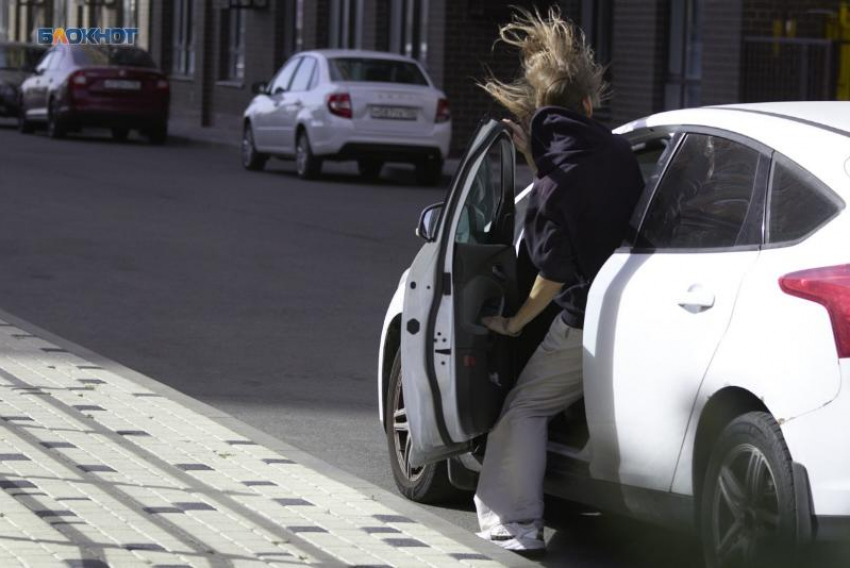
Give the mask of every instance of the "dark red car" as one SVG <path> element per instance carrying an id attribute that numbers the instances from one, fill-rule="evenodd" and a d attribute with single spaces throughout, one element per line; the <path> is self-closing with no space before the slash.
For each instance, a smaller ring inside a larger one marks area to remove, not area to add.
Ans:
<path id="1" fill-rule="evenodd" d="M 49 137 L 60 138 L 70 131 L 77 131 L 86 127 L 109 127 L 115 140 L 125 140 L 131 129 L 137 129 L 153 143 L 160 144 L 166 141 L 170 93 L 169 82 L 146 51 L 133 46 L 69 45 L 59 44 L 50 49 L 36 66 L 34 74 L 20 86 L 21 112 L 19 116 L 19 130 L 25 133 L 31 132 L 37 124 L 45 124 Z"/>

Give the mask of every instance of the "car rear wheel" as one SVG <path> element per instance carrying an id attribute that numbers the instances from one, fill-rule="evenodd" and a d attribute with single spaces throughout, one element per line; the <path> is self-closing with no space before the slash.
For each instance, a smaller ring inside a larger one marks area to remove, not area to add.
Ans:
<path id="1" fill-rule="evenodd" d="M 21 104 L 20 111 L 18 117 L 18 124 L 17 124 L 19 132 L 25 134 L 29 134 L 33 132 L 34 128 L 32 123 L 26 119 L 26 111 Z"/>
<path id="2" fill-rule="evenodd" d="M 258 171 L 263 169 L 268 159 L 267 155 L 258 152 L 256 148 L 252 128 L 250 124 L 246 124 L 243 131 L 242 148 L 242 164 L 245 169 L 254 171 Z"/>
<path id="3" fill-rule="evenodd" d="M 314 155 L 312 151 L 307 133 L 303 131 L 299 133 L 296 143 L 296 171 L 299 177 L 303 179 L 315 179 L 319 176 L 321 169 L 321 160 Z"/>
<path id="4" fill-rule="evenodd" d="M 57 105 L 55 100 L 51 100 L 48 107 L 47 133 L 48 137 L 55 139 L 60 139 L 65 137 L 66 132 L 58 113 Z"/>
<path id="5" fill-rule="evenodd" d="M 706 568 L 759 568 L 767 566 L 795 566 L 794 559 L 802 543 L 798 534 L 798 511 L 791 458 L 778 424 L 767 412 L 750 412 L 735 419 L 723 430 L 711 455 L 702 492 L 700 522 Z"/>
<path id="6" fill-rule="evenodd" d="M 111 133 L 113 140 L 119 142 L 123 142 L 127 140 L 129 135 L 130 129 L 128 128 L 112 128 Z"/>
<path id="7" fill-rule="evenodd" d="M 406 409 L 404 402 L 400 354 L 397 353 L 392 368 L 386 397 L 385 416 L 387 441 L 392 471 L 395 482 L 402 495 L 413 501 L 423 503 L 433 503 L 447 500 L 458 492 L 450 483 L 446 461 L 419 467 L 410 466 L 409 455 L 412 443 Z"/>
<path id="8" fill-rule="evenodd" d="M 369 180 L 374 180 L 378 179 L 383 168 L 383 161 L 372 159 L 362 159 L 358 161 L 358 170 L 361 176 L 362 177 Z"/>
<path id="9" fill-rule="evenodd" d="M 442 160 L 430 159 L 416 164 L 416 180 L 419 185 L 430 186 L 436 186 L 442 181 L 442 174 L 443 164 Z"/>
<path id="10" fill-rule="evenodd" d="M 162 145 L 166 143 L 168 136 L 168 131 L 167 122 L 160 122 L 147 131 L 147 136 L 150 143 L 154 145 Z"/>

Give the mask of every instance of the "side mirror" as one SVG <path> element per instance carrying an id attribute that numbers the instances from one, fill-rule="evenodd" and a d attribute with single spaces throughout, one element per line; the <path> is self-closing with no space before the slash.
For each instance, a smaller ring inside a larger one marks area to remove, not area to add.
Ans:
<path id="1" fill-rule="evenodd" d="M 435 240 L 439 222 L 444 204 L 441 202 L 426 207 L 421 213 L 416 231 L 416 235 L 426 241 L 430 242 Z"/>
<path id="2" fill-rule="evenodd" d="M 252 84 L 251 89 L 254 94 L 266 94 L 268 90 L 268 84 L 264 81 L 260 81 Z"/>
<path id="3" fill-rule="evenodd" d="M 33 74 L 37 76 L 39 76 L 43 74 L 45 70 L 45 69 L 41 67 L 38 67 L 34 69 Z"/>

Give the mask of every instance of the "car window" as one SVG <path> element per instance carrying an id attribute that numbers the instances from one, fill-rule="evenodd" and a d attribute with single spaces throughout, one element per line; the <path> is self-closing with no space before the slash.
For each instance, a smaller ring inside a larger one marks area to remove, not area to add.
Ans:
<path id="1" fill-rule="evenodd" d="M 295 57 L 285 64 L 273 80 L 270 90 L 272 94 L 288 90 L 290 82 L 302 58 L 300 57 Z"/>
<path id="2" fill-rule="evenodd" d="M 72 56 L 75 64 L 79 66 L 123 66 L 147 68 L 156 68 L 156 64 L 148 53 L 142 49 L 134 47 L 121 47 L 101 45 L 82 45 L 72 48 Z"/>
<path id="3" fill-rule="evenodd" d="M 495 237 L 499 208 L 503 194 L 502 179 L 502 145 L 497 143 L 490 148 L 485 155 L 473 179 L 471 188 L 462 207 L 455 235 L 455 242 L 465 244 L 493 244 Z"/>
<path id="4" fill-rule="evenodd" d="M 64 60 L 65 54 L 62 50 L 55 50 L 53 54 L 49 63 L 48 70 L 54 71 L 60 69 Z"/>
<path id="5" fill-rule="evenodd" d="M 36 67 L 36 71 L 41 72 L 46 71 L 49 67 L 56 51 L 51 50 L 43 57 Z"/>
<path id="6" fill-rule="evenodd" d="M 651 182 L 653 177 L 660 175 L 659 166 L 663 164 L 666 153 L 670 147 L 671 138 L 668 134 L 661 137 L 641 142 L 632 146 L 632 150 L 638 162 L 645 184 Z"/>
<path id="7" fill-rule="evenodd" d="M 843 201 L 824 184 L 807 171 L 784 156 L 776 153 L 771 174 L 768 213 L 768 243 L 773 244 L 798 240 L 812 233 L 839 212 L 843 207 Z"/>
<path id="8" fill-rule="evenodd" d="M 428 81 L 416 63 L 398 60 L 371 58 L 333 58 L 328 60 L 332 80 L 337 81 L 360 82 L 373 82 L 396 83 L 420 85 L 428 85 Z"/>
<path id="9" fill-rule="evenodd" d="M 753 199 L 760 155 L 758 151 L 731 140 L 716 136 L 701 134 L 688 134 L 670 163 L 651 201 L 637 239 L 639 248 L 664 249 L 706 249 L 761 244 L 760 221 L 758 231 L 752 231 L 746 221 L 759 213 L 759 199 Z"/>
<path id="10" fill-rule="evenodd" d="M 304 57 L 293 78 L 289 90 L 292 91 L 303 91 L 308 90 L 310 83 L 316 64 L 315 58 L 311 57 Z"/>

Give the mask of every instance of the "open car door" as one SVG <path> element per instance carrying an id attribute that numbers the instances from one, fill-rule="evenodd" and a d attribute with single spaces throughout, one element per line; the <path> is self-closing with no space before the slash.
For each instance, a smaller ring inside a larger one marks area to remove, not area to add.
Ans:
<path id="1" fill-rule="evenodd" d="M 446 202 L 425 212 L 418 231 L 427 241 L 415 259 L 408 274 L 404 299 L 401 346 L 402 382 L 410 435 L 409 462 L 415 467 L 469 451 L 477 438 L 490 430 L 499 416 L 505 396 L 515 382 L 511 339 L 490 332 L 481 322 L 484 316 L 512 313 L 516 308 L 516 253 L 513 242 L 515 226 L 514 189 L 515 149 L 508 129 L 502 123 L 491 120 L 482 125 L 470 145 L 453 182 Z"/>

